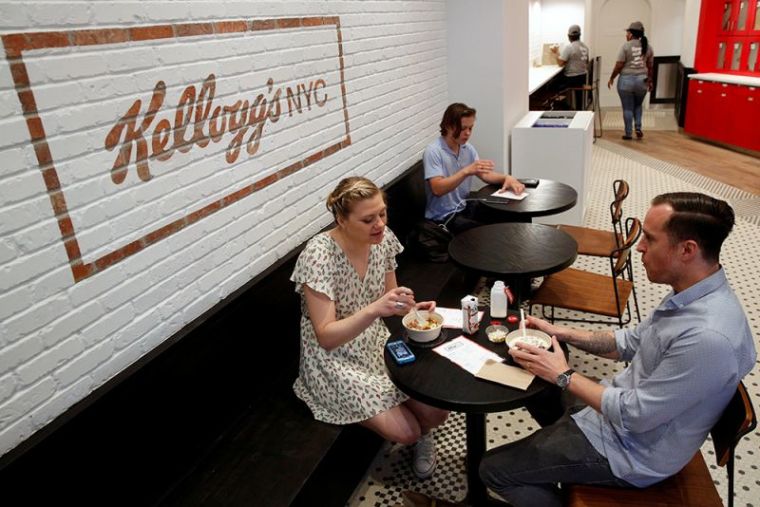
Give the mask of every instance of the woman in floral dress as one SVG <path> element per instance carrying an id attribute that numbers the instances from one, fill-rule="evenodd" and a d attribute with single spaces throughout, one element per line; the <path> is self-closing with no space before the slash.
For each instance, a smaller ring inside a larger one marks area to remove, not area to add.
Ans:
<path id="1" fill-rule="evenodd" d="M 301 296 L 301 348 L 299 376 L 294 383 L 294 391 L 309 407 L 317 420 L 335 424 L 361 424 L 391 441 L 409 445 L 415 444 L 412 469 L 419 478 L 431 477 L 436 467 L 435 444 L 431 430 L 446 421 L 447 412 L 411 399 L 396 388 L 386 374 L 383 359 L 383 347 L 390 334 L 380 317 L 406 314 L 412 307 L 434 310 L 434 302 L 415 302 L 411 289 L 398 286 L 395 275 L 395 256 L 404 249 L 387 226 L 385 195 L 367 178 L 351 177 L 341 181 L 327 199 L 327 208 L 335 217 L 337 226 L 312 238 L 300 255 L 291 278 Z"/>

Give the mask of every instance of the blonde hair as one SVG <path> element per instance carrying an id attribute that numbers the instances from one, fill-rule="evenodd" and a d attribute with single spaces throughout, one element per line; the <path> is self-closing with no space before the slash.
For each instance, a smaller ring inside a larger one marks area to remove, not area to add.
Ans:
<path id="1" fill-rule="evenodd" d="M 353 205 L 358 202 L 363 200 L 372 198 L 379 194 L 386 201 L 385 193 L 380 189 L 369 179 L 362 177 L 350 177 L 342 179 L 328 197 L 326 202 L 326 206 L 336 219 L 339 217 L 346 218 L 350 212 Z"/>

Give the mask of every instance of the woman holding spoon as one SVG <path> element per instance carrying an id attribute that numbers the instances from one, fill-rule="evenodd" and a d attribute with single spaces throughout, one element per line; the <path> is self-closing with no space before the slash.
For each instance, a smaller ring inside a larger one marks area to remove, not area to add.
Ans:
<path id="1" fill-rule="evenodd" d="M 395 387 L 386 374 L 383 359 L 383 347 L 390 334 L 381 317 L 404 315 L 413 309 L 435 310 L 435 302 L 415 302 L 412 289 L 397 286 L 395 257 L 403 250 L 401 244 L 386 226 L 387 218 L 385 195 L 375 184 L 363 177 L 350 177 L 341 181 L 327 198 L 327 207 L 336 220 L 336 227 L 312 238 L 299 257 L 291 279 L 301 297 L 301 350 L 299 376 L 294 383 L 294 391 L 310 408 L 316 419 L 333 424 L 359 423 L 390 441 L 409 445 L 415 444 L 412 470 L 420 478 L 430 477 L 436 469 L 436 449 L 431 430 L 446 421 L 449 412 L 410 399 Z"/>

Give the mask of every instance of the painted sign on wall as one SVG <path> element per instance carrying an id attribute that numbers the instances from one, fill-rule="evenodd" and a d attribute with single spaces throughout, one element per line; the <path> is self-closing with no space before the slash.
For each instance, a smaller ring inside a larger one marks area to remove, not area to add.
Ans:
<path id="1" fill-rule="evenodd" d="M 2 38 L 14 83 L 75 281 L 80 281 L 351 144 L 344 75 L 342 40 L 338 16 L 165 25 L 131 28 L 5 34 Z"/>

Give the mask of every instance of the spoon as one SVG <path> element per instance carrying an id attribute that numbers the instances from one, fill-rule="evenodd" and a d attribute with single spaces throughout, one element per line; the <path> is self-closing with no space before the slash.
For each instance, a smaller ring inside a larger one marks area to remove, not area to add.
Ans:
<path id="1" fill-rule="evenodd" d="M 421 315 L 418 311 L 416 307 L 413 307 L 412 310 L 417 320 L 420 327 L 423 327 L 426 323 L 422 316 Z"/>
<path id="2" fill-rule="evenodd" d="M 522 331 L 522 336 L 525 337 L 526 335 L 526 327 L 524 309 L 520 309 L 521 318 L 520 327 Z"/>

